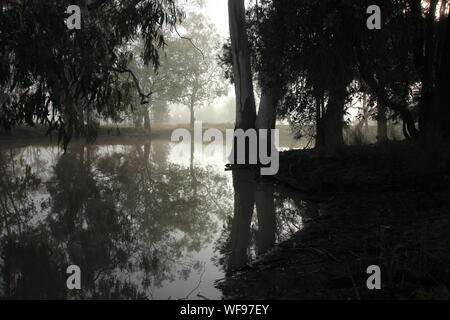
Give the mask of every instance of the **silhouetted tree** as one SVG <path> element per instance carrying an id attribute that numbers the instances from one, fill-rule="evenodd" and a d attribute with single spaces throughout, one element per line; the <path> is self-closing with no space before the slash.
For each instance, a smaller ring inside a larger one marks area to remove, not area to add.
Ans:
<path id="1" fill-rule="evenodd" d="M 115 119 L 125 107 L 130 92 L 136 87 L 143 103 L 147 101 L 149 93 L 143 91 L 136 77 L 127 66 L 131 58 L 129 43 L 140 31 L 145 42 L 143 59 L 146 64 L 158 65 L 159 61 L 158 47 L 165 45 L 161 30 L 164 25 L 174 25 L 182 16 L 172 0 L 109 1 L 99 0 L 59 1 L 20 1 L 5 0 L 1 2 L 0 19 L 0 104 L 1 111 L 0 118 L 1 126 L 7 129 L 25 123 L 32 126 L 38 123 L 48 126 L 49 131 L 58 130 L 60 138 L 66 146 L 73 134 L 85 134 L 91 137 L 96 131 L 89 118 L 94 114 Z M 77 4 L 81 7 L 82 23 L 81 30 L 69 30 L 64 22 L 66 9 L 70 4 Z M 129 81 L 119 81 L 122 74 L 130 75 Z"/>

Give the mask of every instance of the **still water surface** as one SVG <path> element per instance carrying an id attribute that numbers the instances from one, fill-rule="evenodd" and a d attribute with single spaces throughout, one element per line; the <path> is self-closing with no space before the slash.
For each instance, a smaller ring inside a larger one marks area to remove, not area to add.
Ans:
<path id="1" fill-rule="evenodd" d="M 193 151 L 190 144 L 174 144 L 168 141 L 158 140 L 128 144 L 90 145 L 71 144 L 66 155 L 55 145 L 29 145 L 25 147 L 0 147 L 0 298 L 75 299 L 101 298 L 106 299 L 219 299 L 223 296 L 215 286 L 215 281 L 245 266 L 248 262 L 269 251 L 275 244 L 288 238 L 302 228 L 302 217 L 312 208 L 296 195 L 267 181 L 256 181 L 254 172 L 243 170 L 224 172 L 225 161 L 220 146 L 209 148 L 211 152 L 199 154 Z M 82 290 L 69 291 L 66 286 L 66 267 L 73 264 L 81 266 Z"/>

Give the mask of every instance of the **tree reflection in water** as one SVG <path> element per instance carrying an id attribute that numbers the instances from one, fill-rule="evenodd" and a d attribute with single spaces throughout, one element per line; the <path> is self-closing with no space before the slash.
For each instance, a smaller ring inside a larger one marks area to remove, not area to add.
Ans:
<path id="1" fill-rule="evenodd" d="M 230 210 L 228 200 L 231 196 L 226 176 L 209 168 L 181 166 L 166 161 L 171 149 L 166 143 L 122 147 L 72 146 L 66 155 L 55 157 L 50 176 L 47 180 L 36 165 L 24 164 L 31 159 L 19 149 L 0 151 L 0 212 L 0 296 L 10 298 L 108 298 L 121 299 L 152 298 L 152 293 L 166 281 L 188 278 L 191 272 L 198 272 L 202 267 L 202 263 L 192 258 L 192 253 L 197 252 L 210 242 L 218 230 L 218 224 Z M 82 291 L 68 291 L 66 287 L 66 267 L 72 264 L 79 265 L 82 271 Z M 46 162 L 37 154 L 39 162 Z"/>
<path id="2" fill-rule="evenodd" d="M 317 207 L 299 200 L 298 196 L 257 177 L 255 171 L 237 170 L 231 174 L 223 172 L 223 167 L 200 166 L 194 162 L 194 147 L 190 145 L 190 160 L 181 155 L 179 165 L 173 158 L 172 147 L 169 143 L 155 141 L 151 143 L 125 146 L 72 145 L 64 156 L 54 147 L 31 147 L 0 150 L 0 297 L 13 298 L 103 299 L 183 298 L 199 284 L 206 269 L 207 284 L 219 299 L 221 293 L 214 288 L 214 280 L 245 266 L 258 255 L 263 254 L 302 228 L 303 218 L 317 214 Z M 80 266 L 82 273 L 82 290 L 70 291 L 66 289 L 66 268 L 73 264 Z"/>
<path id="3" fill-rule="evenodd" d="M 228 217 L 227 222 L 224 226 L 220 237 L 216 242 L 216 254 L 214 258 L 215 263 L 221 266 L 227 275 L 244 268 L 257 256 L 267 253 L 275 244 L 286 240 L 302 228 L 304 219 L 312 218 L 318 213 L 318 206 L 312 203 L 301 201 L 296 193 L 280 186 L 275 187 L 273 182 L 257 177 L 257 172 L 252 170 L 234 170 L 232 174 L 234 193 L 234 215 Z"/>

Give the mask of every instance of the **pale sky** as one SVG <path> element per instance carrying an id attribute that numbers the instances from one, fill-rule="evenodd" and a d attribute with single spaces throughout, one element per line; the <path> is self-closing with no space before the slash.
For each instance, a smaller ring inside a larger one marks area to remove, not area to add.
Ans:
<path id="1" fill-rule="evenodd" d="M 211 20 L 216 26 L 221 36 L 228 38 L 229 36 L 228 8 L 228 0 L 204 0 L 205 5 L 202 11 L 203 14 L 211 19 Z M 246 0 L 245 2 L 247 7 L 254 0 Z"/>
<path id="2" fill-rule="evenodd" d="M 205 0 L 205 6 L 202 10 L 205 16 L 209 17 L 216 26 L 218 31 L 222 37 L 229 37 L 228 11 L 228 0 Z"/>

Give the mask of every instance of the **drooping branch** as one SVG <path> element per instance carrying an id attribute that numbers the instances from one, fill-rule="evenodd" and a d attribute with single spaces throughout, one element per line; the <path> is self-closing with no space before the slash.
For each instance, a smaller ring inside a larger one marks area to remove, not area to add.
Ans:
<path id="1" fill-rule="evenodd" d="M 363 75 L 363 79 L 369 87 L 373 90 L 376 95 L 379 102 L 387 106 L 391 109 L 399 113 L 403 120 L 405 124 L 405 128 L 410 136 L 414 138 L 418 138 L 419 132 L 415 124 L 414 119 L 410 111 L 406 105 L 396 102 L 389 98 L 387 94 L 385 89 L 380 86 L 375 79 L 373 75 Z"/>
<path id="2" fill-rule="evenodd" d="M 112 67 L 111 66 L 111 70 L 112 70 L 119 73 L 127 73 L 131 75 L 133 79 L 135 85 L 139 95 L 141 98 L 141 103 L 142 105 L 147 104 L 149 103 L 148 99 L 151 97 L 152 93 L 152 92 L 145 94 L 141 88 L 139 81 L 137 77 L 132 70 L 128 69 L 120 69 Z"/>
<path id="3" fill-rule="evenodd" d="M 419 131 L 416 127 L 414 119 L 407 105 L 395 101 L 389 98 L 388 94 L 383 86 L 379 84 L 374 75 L 375 74 L 374 70 L 369 70 L 366 60 L 363 55 L 362 48 L 358 48 L 357 53 L 358 58 L 360 63 L 360 72 L 362 80 L 368 85 L 375 94 L 379 102 L 383 104 L 392 110 L 398 112 L 404 122 L 404 131 L 406 136 L 410 136 L 417 139 L 419 135 Z"/>

